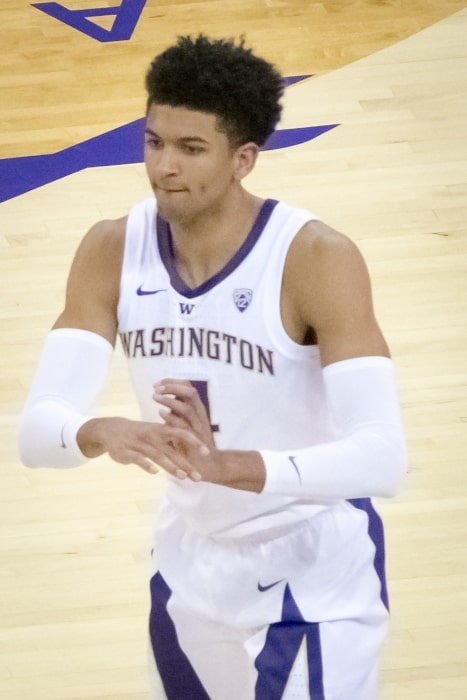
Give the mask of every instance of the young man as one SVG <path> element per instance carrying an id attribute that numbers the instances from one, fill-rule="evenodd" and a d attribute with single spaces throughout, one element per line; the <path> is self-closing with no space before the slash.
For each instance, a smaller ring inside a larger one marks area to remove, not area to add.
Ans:
<path id="1" fill-rule="evenodd" d="M 405 446 L 389 351 L 374 316 L 369 278 L 362 257 L 351 241 L 306 212 L 272 200 L 262 200 L 243 189 L 242 180 L 254 167 L 258 151 L 279 121 L 283 80 L 274 68 L 239 42 L 184 37 L 154 60 L 146 77 L 148 89 L 145 164 L 155 197 L 136 205 L 123 220 L 99 222 L 86 236 L 76 254 L 69 276 L 65 308 L 47 339 L 22 420 L 20 452 L 27 466 L 70 467 L 107 452 L 117 463 L 137 465 L 152 474 L 160 466 L 168 473 L 168 487 L 155 541 L 150 634 L 161 689 L 159 696 L 172 700 L 273 700 L 292 697 L 319 700 L 376 700 L 379 651 L 386 633 L 387 615 L 382 528 L 369 498 L 393 496 L 399 489 L 406 466 Z M 117 335 L 123 344 L 142 414 L 141 422 L 118 417 L 92 418 L 89 412 L 102 386 Z"/>

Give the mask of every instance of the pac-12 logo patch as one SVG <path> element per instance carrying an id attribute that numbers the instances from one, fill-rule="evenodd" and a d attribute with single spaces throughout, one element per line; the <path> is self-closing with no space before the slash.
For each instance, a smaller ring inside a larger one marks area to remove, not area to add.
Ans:
<path id="1" fill-rule="evenodd" d="M 240 312 L 244 312 L 250 304 L 253 296 L 253 291 L 249 289 L 236 289 L 233 293 L 234 302 L 237 308 Z"/>

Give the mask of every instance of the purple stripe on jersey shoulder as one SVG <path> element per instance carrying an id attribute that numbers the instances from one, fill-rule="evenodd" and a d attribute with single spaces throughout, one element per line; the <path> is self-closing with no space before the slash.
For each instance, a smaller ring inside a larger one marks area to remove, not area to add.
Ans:
<path id="1" fill-rule="evenodd" d="M 278 201 L 268 198 L 263 204 L 247 237 L 239 249 L 221 270 L 201 285 L 193 289 L 188 287 L 178 273 L 175 263 L 172 235 L 169 224 L 158 215 L 156 226 L 158 247 L 162 261 L 169 275 L 172 285 L 177 292 L 188 298 L 194 298 L 210 290 L 222 281 L 235 270 L 252 250 L 262 233 Z"/>

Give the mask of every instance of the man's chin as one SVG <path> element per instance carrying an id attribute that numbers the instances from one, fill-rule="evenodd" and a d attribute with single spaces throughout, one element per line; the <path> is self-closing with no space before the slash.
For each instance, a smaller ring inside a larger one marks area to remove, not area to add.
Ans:
<path id="1" fill-rule="evenodd" d="M 177 222 L 186 222 L 190 217 L 189 213 L 187 211 L 186 207 L 179 206 L 166 202 L 164 198 L 159 198 L 156 194 L 157 208 L 159 216 L 166 221 L 174 223 Z"/>

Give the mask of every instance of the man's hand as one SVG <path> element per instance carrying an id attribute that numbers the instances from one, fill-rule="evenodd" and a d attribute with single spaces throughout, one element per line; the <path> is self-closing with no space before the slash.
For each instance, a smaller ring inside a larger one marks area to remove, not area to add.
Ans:
<path id="1" fill-rule="evenodd" d="M 215 446 L 208 416 L 205 408 L 195 387 L 190 381 L 175 379 L 166 379 L 155 384 L 153 397 L 155 401 L 164 407 L 160 412 L 165 424 L 174 428 L 181 428 L 190 430 L 205 444 L 215 449 Z"/>
<path id="2" fill-rule="evenodd" d="M 188 477 L 195 481 L 200 480 L 200 476 L 185 455 L 187 446 L 193 455 L 207 455 L 210 449 L 191 431 L 184 427 L 170 426 L 156 423 L 130 420 L 123 418 L 113 417 L 91 419 L 82 426 L 78 432 L 77 439 L 81 450 L 87 457 L 95 457 L 107 452 L 114 461 L 123 464 L 135 464 L 150 473 L 158 473 L 157 465 L 177 478 L 182 479 Z"/>
<path id="3" fill-rule="evenodd" d="M 154 386 L 153 399 L 163 406 L 160 412 L 167 429 L 182 430 L 181 439 L 178 443 L 177 459 L 185 459 L 190 463 L 192 471 L 187 476 L 196 481 L 204 481 L 241 490 L 253 491 L 258 493 L 264 488 L 265 474 L 263 460 L 258 452 L 250 451 L 218 450 L 215 444 L 206 409 L 196 389 L 188 380 L 165 379 Z M 192 442 L 183 442 L 188 432 L 198 439 L 208 450 L 195 449 Z"/>
<path id="4" fill-rule="evenodd" d="M 215 445 L 213 438 L 209 420 L 206 410 L 195 387 L 188 380 L 166 379 L 154 385 L 153 399 L 164 408 L 160 409 L 160 414 L 169 429 L 184 431 L 183 435 L 190 434 L 208 448 L 207 452 L 194 451 L 192 442 L 179 442 L 178 447 L 181 451 L 180 458 L 188 459 L 193 469 L 191 476 L 196 481 L 203 480 L 217 483 L 219 478 L 217 473 L 220 468 L 219 460 L 220 454 Z"/>

